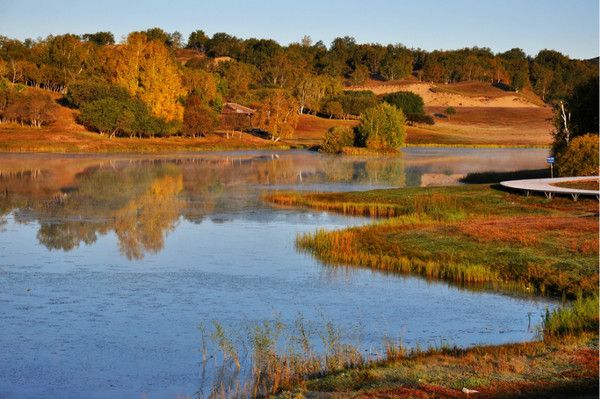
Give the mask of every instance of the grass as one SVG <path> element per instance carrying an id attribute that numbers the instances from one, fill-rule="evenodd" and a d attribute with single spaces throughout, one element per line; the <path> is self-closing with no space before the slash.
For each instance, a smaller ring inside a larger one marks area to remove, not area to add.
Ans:
<path id="1" fill-rule="evenodd" d="M 553 184 L 556 186 L 560 187 L 578 189 L 589 190 L 593 190 L 597 191 L 600 190 L 600 180 L 596 179 L 589 179 L 591 180 L 576 181 L 572 181 Z"/>
<path id="2" fill-rule="evenodd" d="M 325 263 L 364 267 L 395 273 L 409 273 L 470 287 L 525 292 L 577 299 L 569 305 L 547 314 L 540 331 L 543 341 L 495 346 L 479 346 L 467 349 L 447 348 L 407 351 L 397 346 L 382 359 L 318 376 L 310 376 L 279 396 L 384 398 L 401 397 L 428 398 L 464 398 L 463 388 L 478 390 L 476 397 L 500 398 L 530 396 L 571 397 L 574 393 L 597 394 L 598 388 L 598 204 L 592 200 L 575 202 L 562 198 L 548 200 L 541 197 L 523 197 L 497 190 L 487 184 L 452 187 L 395 189 L 347 193 L 270 193 L 264 199 L 280 206 L 302 206 L 348 214 L 384 218 L 372 224 L 335 231 L 322 230 L 297 237 L 298 247 L 313 254 Z"/>
<path id="3" fill-rule="evenodd" d="M 359 266 L 391 272 L 416 274 L 427 278 L 448 281 L 459 285 L 512 290 L 574 298 L 581 294 L 588 295 L 597 292 L 598 225 L 596 200 L 573 202 L 563 198 L 550 201 L 537 196 L 528 198 L 503 192 L 484 185 L 473 186 L 379 190 L 365 192 L 320 194 L 273 193 L 265 197 L 266 201 L 285 206 L 303 206 L 346 214 L 390 219 L 375 224 L 336 231 L 319 231 L 297 237 L 297 246 L 327 263 Z"/>
<path id="4" fill-rule="evenodd" d="M 548 108 L 472 107 L 462 107 L 456 106 L 457 113 L 446 118 L 435 118 L 436 124 L 431 126 L 418 125 L 407 128 L 407 144 L 412 145 L 430 145 L 435 144 L 443 146 L 510 147 L 549 147 L 552 142 L 552 122 L 551 124 L 552 110 Z M 426 111 L 431 114 L 444 113 L 445 107 L 440 106 L 436 107 L 426 107 Z"/>
<path id="5" fill-rule="evenodd" d="M 0 152 L 38 152 L 61 153 L 144 153 L 177 152 L 212 151 L 244 149 L 284 149 L 289 147 L 283 144 L 261 139 L 248 134 L 236 135 L 227 139 L 223 134 L 219 134 L 198 138 L 171 137 L 167 138 L 117 138 L 110 139 L 106 136 L 100 136 L 99 134 L 71 128 L 63 130 L 56 126 L 37 128 L 3 124 L 0 128 Z"/>
<path id="6" fill-rule="evenodd" d="M 598 393 L 598 355 L 597 342 L 593 334 L 586 334 L 575 337 L 569 337 L 562 340 L 495 346 L 482 346 L 469 349 L 445 348 L 414 352 L 379 363 L 329 374 L 323 377 L 309 379 L 300 392 L 307 397 L 340 397 L 377 398 L 461 398 L 469 396 L 462 392 L 463 388 L 479 391 L 472 397 L 489 398 L 499 398 L 531 396 L 571 397 L 575 393 Z"/>

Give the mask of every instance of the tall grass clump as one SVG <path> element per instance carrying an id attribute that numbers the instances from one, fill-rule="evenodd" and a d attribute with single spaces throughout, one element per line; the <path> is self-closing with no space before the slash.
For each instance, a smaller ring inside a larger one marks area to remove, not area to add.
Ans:
<path id="1" fill-rule="evenodd" d="M 579 298 L 568 306 L 546 313 L 543 324 L 543 332 L 545 337 L 558 337 L 566 335 L 576 335 L 585 332 L 597 332 L 599 328 L 599 299 L 598 294 L 583 298 Z"/>

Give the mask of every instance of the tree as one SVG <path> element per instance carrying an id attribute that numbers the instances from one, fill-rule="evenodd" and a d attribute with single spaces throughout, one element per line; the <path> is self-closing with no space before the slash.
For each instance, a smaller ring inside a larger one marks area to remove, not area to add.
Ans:
<path id="1" fill-rule="evenodd" d="M 406 114 L 424 114 L 424 102 L 421 96 L 411 92 L 401 91 L 385 95 L 383 98 L 384 101 L 395 106 Z"/>
<path id="2" fill-rule="evenodd" d="M 573 139 L 565 148 L 558 152 L 556 161 L 557 173 L 561 176 L 597 176 L 599 173 L 599 163 L 598 159 L 599 145 L 599 138 L 598 133 L 581 135 Z"/>
<path id="3" fill-rule="evenodd" d="M 101 31 L 102 32 L 91 33 L 87 33 L 82 35 L 82 39 L 100 46 L 107 45 L 112 45 L 116 42 L 114 36 L 111 32 Z"/>
<path id="4" fill-rule="evenodd" d="M 224 90 L 225 94 L 224 95 L 228 100 L 233 101 L 240 99 L 247 95 L 251 85 L 255 80 L 256 73 L 256 68 L 251 65 L 234 61 L 229 61 L 220 64 L 218 71 L 221 77 L 223 78 L 225 87 Z"/>
<path id="5" fill-rule="evenodd" d="M 205 103 L 198 96 L 192 95 L 187 98 L 187 99 L 183 117 L 183 124 L 182 133 L 187 136 L 195 137 L 198 135 L 205 136 L 213 133 L 217 126 L 218 125 L 219 117 L 215 111 Z"/>
<path id="6" fill-rule="evenodd" d="M 152 114 L 167 121 L 181 120 L 183 115 L 183 108 L 179 101 L 185 94 L 177 64 L 163 43 L 157 40 L 149 41 L 145 34 L 135 33 L 129 36 L 126 44 L 118 47 L 112 57 L 109 55 L 106 60 L 112 81 L 128 90 L 131 96 L 138 97 L 151 109 Z"/>
<path id="7" fill-rule="evenodd" d="M 201 52 L 206 52 L 206 46 L 209 40 L 210 40 L 208 36 L 201 30 L 196 30 L 189 35 L 188 40 L 186 47 L 190 49 L 194 49 Z"/>
<path id="8" fill-rule="evenodd" d="M 360 124 L 357 129 L 357 134 L 358 142 L 362 145 L 372 149 L 386 149 L 384 148 L 396 149 L 404 144 L 405 128 L 406 121 L 403 112 L 394 106 L 386 103 L 383 103 L 368 109 L 361 115 Z"/>
<path id="9" fill-rule="evenodd" d="M 337 101 L 328 101 L 323 108 L 323 112 L 329 115 L 330 119 L 334 117 L 337 118 L 341 118 L 344 116 L 344 112 L 343 107 L 341 103 Z"/>
<path id="10" fill-rule="evenodd" d="M 382 60 L 381 60 L 379 73 L 385 80 L 394 80 L 403 78 L 410 75 L 412 72 L 412 68 L 413 58 L 408 49 L 398 46 L 388 46 L 386 53 Z"/>
<path id="11" fill-rule="evenodd" d="M 340 126 L 336 126 L 329 129 L 326 133 L 319 148 L 319 152 L 334 153 L 340 153 L 344 147 L 353 147 L 355 140 L 355 136 L 354 129 L 347 127 Z"/>
<path id="12" fill-rule="evenodd" d="M 593 77 L 576 87 L 571 95 L 567 97 L 565 101 L 559 101 L 555 108 L 554 126 L 555 124 L 553 151 L 556 154 L 569 145 L 571 140 L 578 136 L 588 133 L 598 133 L 599 129 L 598 125 L 599 121 L 598 115 L 599 111 L 599 82 L 597 77 Z"/>
<path id="13" fill-rule="evenodd" d="M 202 70 L 185 68 L 183 71 L 183 82 L 188 94 L 198 97 L 204 104 L 211 105 L 219 109 L 222 102 L 217 86 L 217 80 L 212 73 Z"/>
<path id="14" fill-rule="evenodd" d="M 43 93 L 38 91 L 32 91 L 25 93 L 22 97 L 22 103 L 20 111 L 22 120 L 35 127 L 40 127 L 51 123 L 55 121 L 55 112 L 58 107 L 47 93 Z"/>
<path id="15" fill-rule="evenodd" d="M 359 85 L 363 84 L 368 80 L 370 73 L 369 74 L 369 69 L 365 66 L 361 64 L 357 65 L 353 72 L 352 72 L 350 76 L 350 80 L 351 84 L 355 85 Z"/>
<path id="16" fill-rule="evenodd" d="M 318 111 L 324 99 L 333 97 L 341 91 L 341 83 L 339 79 L 330 77 L 323 75 L 318 76 L 310 73 L 300 73 L 296 79 L 296 83 L 293 89 L 293 93 L 299 103 L 299 113 L 303 114 L 306 109 L 310 110 L 314 112 Z"/>
<path id="17" fill-rule="evenodd" d="M 111 98 L 120 101 L 126 101 L 130 99 L 130 96 L 128 92 L 125 88 L 106 82 L 98 80 L 83 80 L 72 83 L 69 87 L 65 97 L 66 102 L 72 106 L 76 107 L 80 107 L 84 104 L 105 98 Z"/>
<path id="18" fill-rule="evenodd" d="M 280 89 L 272 89 L 259 93 L 259 101 L 253 105 L 255 112 L 252 118 L 253 126 L 270 133 L 272 140 L 276 141 L 293 136 L 299 117 L 297 100 L 285 91 Z"/>

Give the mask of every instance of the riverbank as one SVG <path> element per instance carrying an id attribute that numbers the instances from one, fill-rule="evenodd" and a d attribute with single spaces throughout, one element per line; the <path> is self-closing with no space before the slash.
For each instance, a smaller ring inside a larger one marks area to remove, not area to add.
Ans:
<path id="1" fill-rule="evenodd" d="M 301 115 L 293 136 L 276 142 L 250 134 L 237 132 L 230 134 L 221 132 L 205 137 L 193 138 L 181 137 L 149 138 L 131 138 L 121 137 L 109 139 L 108 136 L 88 131 L 76 122 L 77 111 L 60 105 L 56 112 L 56 120 L 52 124 L 38 128 L 11 123 L 0 124 L 0 151 L 5 152 L 89 153 L 142 153 L 216 151 L 250 149 L 317 148 L 329 128 L 336 126 L 355 127 L 358 121 L 321 118 L 313 115 Z M 547 123 L 547 109 L 535 109 L 524 111 L 519 109 L 497 110 L 473 110 L 464 108 L 458 110 L 458 116 L 438 120 L 434 126 L 424 125 L 407 126 L 406 146 L 441 147 L 495 148 L 548 148 L 551 142 L 550 128 Z M 523 135 L 522 131 L 527 131 L 528 135 Z"/>
<path id="2" fill-rule="evenodd" d="M 598 217 L 596 200 L 572 201 L 566 198 L 525 197 L 501 191 L 486 184 L 454 187 L 390 189 L 348 193 L 272 193 L 265 196 L 265 200 L 279 206 L 299 206 L 348 214 L 384 218 L 374 224 L 335 231 L 320 231 L 299 236 L 296 245 L 328 264 L 364 267 L 391 273 L 414 274 L 470 288 L 568 298 L 585 297 L 585 311 L 566 309 L 546 320 L 544 340 L 537 342 L 466 349 L 443 349 L 397 358 L 391 355 L 381 364 L 332 373 L 319 378 L 310 378 L 302 384 L 305 395 L 309 397 L 327 392 L 326 397 L 405 397 L 426 398 L 433 397 L 452 398 L 465 397 L 462 388 L 480 391 L 477 397 L 510 397 L 552 394 L 567 397 L 577 392 L 594 393 L 598 388 L 598 306 Z"/>

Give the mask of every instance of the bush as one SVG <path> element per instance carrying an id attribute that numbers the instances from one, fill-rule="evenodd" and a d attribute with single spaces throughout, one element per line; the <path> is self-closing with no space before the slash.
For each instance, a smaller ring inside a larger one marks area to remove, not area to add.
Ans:
<path id="1" fill-rule="evenodd" d="M 367 109 L 372 107 L 378 104 L 378 100 L 375 94 L 370 91 L 346 91 L 332 100 L 339 102 L 342 106 L 343 112 L 348 115 L 355 115 L 357 116 L 361 114 Z"/>
<path id="2" fill-rule="evenodd" d="M 357 142 L 362 146 L 372 149 L 396 149 L 404 144 L 405 128 L 406 119 L 402 111 L 393 105 L 387 103 L 383 103 L 374 107 L 367 109 L 360 119 L 361 123 L 357 129 Z"/>
<path id="3" fill-rule="evenodd" d="M 560 151 L 556 155 L 556 169 L 559 176 L 579 176 L 598 175 L 599 171 L 598 150 L 599 152 L 599 138 L 597 133 L 593 134 L 588 134 L 572 139 L 568 146 Z"/>
<path id="4" fill-rule="evenodd" d="M 126 89 L 122 87 L 105 82 L 99 81 L 83 81 L 81 82 L 76 82 L 70 85 L 69 86 L 65 99 L 68 104 L 78 108 L 87 103 L 103 99 L 110 98 L 121 102 L 129 100 L 130 96 Z"/>
<path id="5" fill-rule="evenodd" d="M 451 107 L 447 107 L 444 112 L 447 114 L 445 115 L 455 115 L 456 113 L 456 112 L 455 108 Z"/>
<path id="6" fill-rule="evenodd" d="M 424 114 L 424 102 L 421 96 L 411 92 L 401 91 L 385 95 L 383 98 L 384 101 L 390 104 L 395 106 L 406 114 Z"/>
<path id="7" fill-rule="evenodd" d="M 326 133 L 320 146 L 319 151 L 327 153 L 340 153 L 344 147 L 350 147 L 354 145 L 355 141 L 355 134 L 354 129 L 347 127 L 336 126 L 329 129 Z"/>
<path id="8" fill-rule="evenodd" d="M 147 106 L 139 100 L 135 99 L 129 99 L 124 101 L 120 101 L 112 98 L 104 98 L 83 105 L 78 120 L 89 129 L 100 132 L 102 134 L 107 134 L 111 137 L 118 135 L 128 135 L 129 137 L 140 136 L 153 136 L 157 135 L 164 136 L 175 132 L 177 127 L 175 122 L 167 122 L 160 118 L 152 116 Z"/>
<path id="9" fill-rule="evenodd" d="M 407 121 L 414 123 L 420 123 L 425 124 L 432 125 L 436 124 L 432 116 L 425 114 L 420 114 L 408 113 L 410 114 L 406 114 L 406 117 Z"/>

